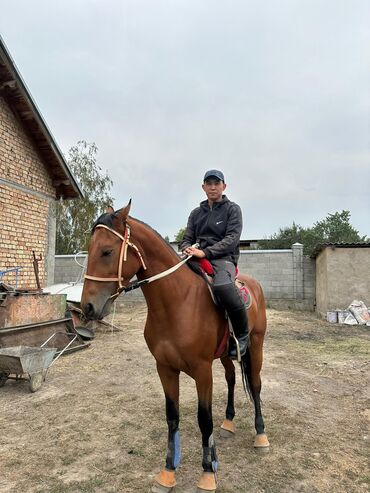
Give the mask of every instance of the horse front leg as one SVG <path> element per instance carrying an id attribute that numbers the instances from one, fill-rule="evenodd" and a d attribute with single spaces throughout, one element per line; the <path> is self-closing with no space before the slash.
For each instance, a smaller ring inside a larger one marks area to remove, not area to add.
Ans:
<path id="1" fill-rule="evenodd" d="M 221 437 L 227 438 L 233 436 L 235 432 L 235 426 L 233 421 L 235 414 L 234 398 L 235 384 L 235 367 L 233 362 L 228 356 L 224 356 L 226 357 L 221 358 L 221 362 L 224 367 L 225 371 L 225 378 L 227 383 L 228 389 L 228 394 L 226 412 L 226 418 L 223 422 L 221 426 Z"/>
<path id="2" fill-rule="evenodd" d="M 211 362 L 204 365 L 200 365 L 197 369 L 197 374 L 195 378 L 198 396 L 198 422 L 202 437 L 203 459 L 202 461 L 203 473 L 198 484 L 198 493 L 209 492 L 207 493 L 216 491 L 216 479 L 215 475 L 217 471 L 218 465 L 216 447 L 213 436 L 212 398 L 212 389 L 213 385 L 212 378 L 212 371 Z"/>
<path id="3" fill-rule="evenodd" d="M 265 452 L 269 452 L 269 442 L 265 430 L 264 420 L 262 415 L 260 395 L 262 383 L 261 382 L 260 374 L 262 366 L 263 354 L 263 335 L 252 332 L 250 341 L 249 354 L 249 360 L 246 361 L 246 366 L 251 394 L 253 399 L 255 410 L 255 423 L 256 435 L 254 443 L 254 447 L 256 451 Z"/>
<path id="4" fill-rule="evenodd" d="M 180 462 L 181 457 L 180 444 L 179 421 L 179 371 L 157 363 L 157 370 L 161 380 L 165 395 L 166 415 L 168 430 L 168 445 L 165 468 L 158 473 L 155 478 L 155 482 L 152 488 L 152 493 L 170 493 L 176 485 L 175 472 Z"/>

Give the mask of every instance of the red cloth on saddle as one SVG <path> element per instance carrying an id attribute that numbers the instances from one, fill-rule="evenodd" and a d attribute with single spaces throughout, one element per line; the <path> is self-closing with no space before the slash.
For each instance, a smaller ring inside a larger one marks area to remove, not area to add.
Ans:
<path id="1" fill-rule="evenodd" d="M 204 258 L 199 258 L 201 259 L 197 259 L 199 264 L 199 265 L 204 272 L 209 275 L 214 275 L 214 272 L 213 267 L 211 263 L 208 259 Z M 238 268 L 236 265 L 235 269 L 235 273 L 236 277 L 237 277 L 239 273 Z"/>
<path id="2" fill-rule="evenodd" d="M 212 265 L 208 259 L 204 258 L 199 258 L 198 261 L 201 268 L 205 273 L 209 275 L 213 275 L 214 273 L 214 271 Z"/>

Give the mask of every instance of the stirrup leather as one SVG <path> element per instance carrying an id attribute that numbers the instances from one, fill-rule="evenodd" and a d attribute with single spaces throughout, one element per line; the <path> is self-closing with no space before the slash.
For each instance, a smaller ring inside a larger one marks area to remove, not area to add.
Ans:
<path id="1" fill-rule="evenodd" d="M 228 321 L 230 336 L 231 337 L 233 338 L 236 346 L 237 360 L 240 364 L 241 360 L 241 357 L 239 341 L 235 335 L 231 322 L 229 317 L 228 316 Z"/>

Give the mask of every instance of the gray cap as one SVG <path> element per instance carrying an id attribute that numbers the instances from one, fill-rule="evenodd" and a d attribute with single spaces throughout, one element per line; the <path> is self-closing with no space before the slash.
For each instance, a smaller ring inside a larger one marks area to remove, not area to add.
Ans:
<path id="1" fill-rule="evenodd" d="M 208 178 L 212 177 L 216 178 L 221 181 L 225 182 L 224 175 L 221 171 L 213 169 L 208 171 L 207 171 L 204 176 L 204 180 L 202 181 L 206 181 Z"/>

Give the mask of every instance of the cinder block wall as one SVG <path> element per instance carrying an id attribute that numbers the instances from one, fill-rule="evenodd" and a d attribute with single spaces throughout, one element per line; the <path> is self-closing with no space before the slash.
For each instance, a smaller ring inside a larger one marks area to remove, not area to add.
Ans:
<path id="1" fill-rule="evenodd" d="M 86 265 L 87 259 L 87 255 L 79 255 L 77 259 L 75 260 L 75 255 L 55 255 L 55 267 L 54 280 L 55 284 L 64 283 L 74 283 L 83 280 L 83 276 L 85 272 L 84 268 L 78 265 L 76 261 L 83 266 Z"/>
<path id="2" fill-rule="evenodd" d="M 261 283 L 269 306 L 279 308 L 288 308 L 314 310 L 315 294 L 315 262 L 302 254 L 303 249 L 302 245 L 296 245 L 290 250 L 245 250 L 241 252 L 239 263 L 239 271 L 255 278 Z M 81 277 L 81 268 L 75 263 L 73 255 L 62 256 L 58 255 L 55 262 L 55 283 L 74 282 Z M 125 301 L 135 301 L 143 299 L 142 291 L 138 289 L 125 295 Z M 119 297 L 120 302 L 123 302 L 123 297 Z M 78 261 L 83 264 L 82 257 Z"/>
<path id="3" fill-rule="evenodd" d="M 253 277 L 259 281 L 262 286 L 267 299 L 294 299 L 294 290 L 293 269 L 292 254 L 291 250 L 247 250 L 241 252 L 239 263 L 239 271 Z"/>
<path id="4" fill-rule="evenodd" d="M 15 117 L 4 98 L 0 97 L 0 271 L 19 266 L 21 267 L 18 286 L 23 287 L 36 287 L 32 261 L 32 249 L 37 255 L 41 254 L 43 259 L 39 264 L 39 277 L 42 285 L 53 283 L 54 267 L 54 236 L 50 233 L 55 232 L 55 191 L 50 178 L 32 142 L 25 133 L 21 125 Z M 15 279 L 14 274 L 8 274 L 1 279 L 13 285 Z"/>
<path id="5" fill-rule="evenodd" d="M 269 307 L 314 310 L 315 302 L 315 261 L 307 257 L 303 257 L 303 245 L 295 244 L 292 249 L 282 250 L 249 250 L 241 251 L 239 263 L 239 271 L 255 278 L 261 283 Z"/>

